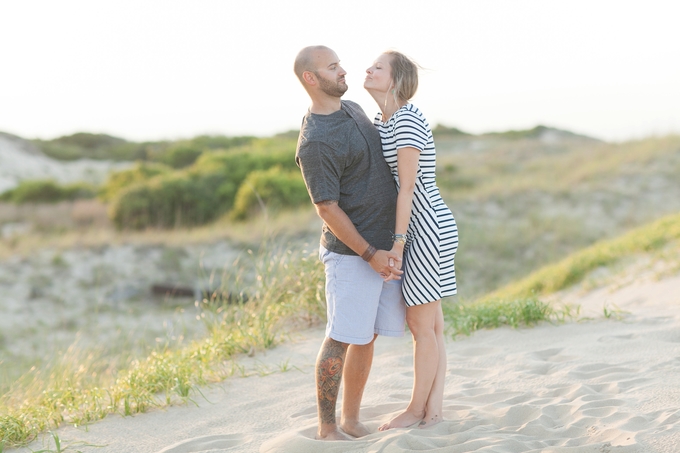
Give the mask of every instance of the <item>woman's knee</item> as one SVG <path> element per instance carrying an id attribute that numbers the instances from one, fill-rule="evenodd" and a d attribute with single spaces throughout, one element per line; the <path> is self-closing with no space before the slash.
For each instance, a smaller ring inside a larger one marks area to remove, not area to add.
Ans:
<path id="1" fill-rule="evenodd" d="M 435 331 L 436 323 L 436 313 L 428 307 L 428 309 L 420 309 L 426 306 L 419 306 L 417 307 L 411 307 L 407 310 L 406 319 L 409 329 L 414 336 L 423 333 Z"/>

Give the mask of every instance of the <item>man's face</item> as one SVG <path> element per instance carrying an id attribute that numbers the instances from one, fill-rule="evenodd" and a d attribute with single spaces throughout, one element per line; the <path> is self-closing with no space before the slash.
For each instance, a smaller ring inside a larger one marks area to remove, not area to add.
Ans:
<path id="1" fill-rule="evenodd" d="M 317 56 L 317 64 L 314 73 L 319 82 L 319 86 L 323 92 L 330 96 L 336 97 L 340 97 L 347 91 L 348 87 L 345 80 L 346 71 L 340 66 L 338 57 L 332 50 L 320 52 Z"/>

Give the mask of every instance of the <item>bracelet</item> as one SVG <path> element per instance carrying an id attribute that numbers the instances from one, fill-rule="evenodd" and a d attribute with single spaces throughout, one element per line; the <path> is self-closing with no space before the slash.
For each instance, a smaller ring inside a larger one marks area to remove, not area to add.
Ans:
<path id="1" fill-rule="evenodd" d="M 365 251 L 361 256 L 361 257 L 364 261 L 368 262 L 370 261 L 377 251 L 377 249 L 373 246 L 369 244 L 369 245 Z"/>
<path id="2" fill-rule="evenodd" d="M 392 237 L 392 239 L 394 243 L 398 243 L 404 245 L 406 244 L 407 240 L 406 235 L 404 234 L 393 234 Z"/>

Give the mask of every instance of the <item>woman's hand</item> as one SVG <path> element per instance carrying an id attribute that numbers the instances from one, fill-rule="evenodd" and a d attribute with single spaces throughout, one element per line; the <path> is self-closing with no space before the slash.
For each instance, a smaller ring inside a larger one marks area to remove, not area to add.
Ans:
<path id="1" fill-rule="evenodd" d="M 395 243 L 389 253 L 390 257 L 388 263 L 391 271 L 390 274 L 385 276 L 383 281 L 399 280 L 402 273 L 403 261 L 403 244 Z"/>
<path id="2" fill-rule="evenodd" d="M 400 276 L 404 273 L 400 269 L 401 265 L 400 260 L 400 256 L 390 251 L 382 250 L 378 250 L 370 260 L 369 264 L 385 281 L 396 280 L 400 280 Z"/>
<path id="3" fill-rule="evenodd" d="M 390 263 L 390 264 L 397 269 L 401 270 L 403 266 L 403 257 L 404 245 L 400 243 L 395 242 L 392 249 L 391 248 L 391 253 L 396 254 L 398 257 L 398 261 L 394 263 Z"/>

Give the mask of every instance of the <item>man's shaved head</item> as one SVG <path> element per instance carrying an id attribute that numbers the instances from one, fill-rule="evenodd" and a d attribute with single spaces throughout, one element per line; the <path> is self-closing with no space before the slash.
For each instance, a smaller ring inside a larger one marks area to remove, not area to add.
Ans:
<path id="1" fill-rule="evenodd" d="M 294 67 L 294 71 L 299 80 L 304 84 L 303 75 L 305 71 L 316 73 L 318 68 L 315 56 L 321 52 L 332 51 L 329 47 L 318 45 L 316 46 L 309 46 L 302 49 L 298 54 L 295 60 Z"/>

